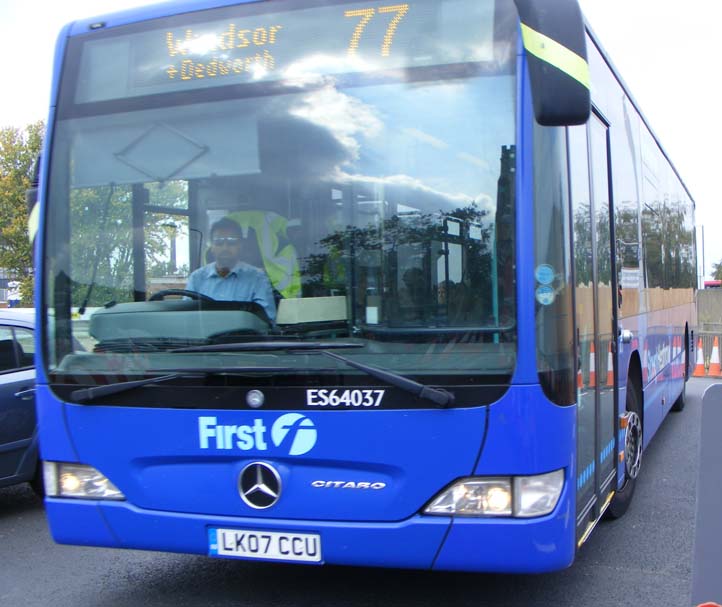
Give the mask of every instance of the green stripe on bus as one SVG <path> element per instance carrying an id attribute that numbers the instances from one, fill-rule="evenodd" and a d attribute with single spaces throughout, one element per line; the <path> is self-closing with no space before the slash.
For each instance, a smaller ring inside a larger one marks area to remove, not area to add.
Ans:
<path id="1" fill-rule="evenodd" d="M 590 89 L 590 82 L 589 65 L 582 57 L 550 38 L 521 23 L 523 45 L 529 53 L 557 68 L 576 80 L 586 88 Z"/>

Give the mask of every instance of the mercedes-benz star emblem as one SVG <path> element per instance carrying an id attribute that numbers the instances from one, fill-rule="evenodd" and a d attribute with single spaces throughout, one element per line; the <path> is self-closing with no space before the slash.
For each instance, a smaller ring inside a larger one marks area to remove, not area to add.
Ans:
<path id="1" fill-rule="evenodd" d="M 271 507 L 278 501 L 281 491 L 281 481 L 280 476 L 276 470 L 270 465 L 260 462 L 253 462 L 245 467 L 242 471 L 239 478 L 239 492 L 244 502 L 254 509 L 265 509 Z"/>

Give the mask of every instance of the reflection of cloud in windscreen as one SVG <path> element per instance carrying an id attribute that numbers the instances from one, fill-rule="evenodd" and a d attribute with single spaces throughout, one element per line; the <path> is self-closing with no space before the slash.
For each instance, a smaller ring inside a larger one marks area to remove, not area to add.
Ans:
<path id="1" fill-rule="evenodd" d="M 326 181 L 364 186 L 382 185 L 400 196 L 429 209 L 453 208 L 473 204 L 492 213 L 495 209 L 494 199 L 485 193 L 474 196 L 461 192 L 442 191 L 428 185 L 421 179 L 405 174 L 388 175 L 383 177 L 349 173 L 348 169 L 359 158 L 363 139 L 372 138 L 384 132 L 385 126 L 374 107 L 353 96 L 337 90 L 331 76 L 320 76 L 326 84 L 317 89 L 289 97 L 277 98 L 267 106 L 266 118 L 259 121 L 262 172 L 266 177 L 274 179 L 280 176 L 300 181 L 312 182 L 321 179 Z M 403 135 L 439 150 L 447 150 L 452 147 L 444 141 L 416 127 L 402 128 Z M 478 157 L 461 151 L 455 155 L 461 161 L 488 170 L 488 163 Z"/>
<path id="2" fill-rule="evenodd" d="M 316 54 L 305 57 L 291 64 L 284 70 L 283 78 L 287 85 L 298 87 L 315 86 L 322 84 L 335 85 L 335 78 L 331 74 L 372 71 L 378 68 L 372 64 L 363 60 L 357 56 Z"/>
<path id="3" fill-rule="evenodd" d="M 358 186 L 383 186 L 389 192 L 396 191 L 395 197 L 400 204 L 413 208 L 420 209 L 425 212 L 446 211 L 456 208 L 474 205 L 482 212 L 484 222 L 493 222 L 495 217 L 496 205 L 494 198 L 486 193 L 481 193 L 473 197 L 463 193 L 453 193 L 441 191 L 428 186 L 418 179 L 404 174 L 392 175 L 384 177 L 377 177 L 340 172 L 333 176 L 334 183 L 347 184 Z"/>
<path id="4" fill-rule="evenodd" d="M 489 170 L 489 164 L 484 160 L 476 156 L 463 152 L 457 154 L 457 158 L 461 160 L 476 166 L 485 170 Z"/>
<path id="5" fill-rule="evenodd" d="M 338 167 L 345 164 L 353 159 L 349 152 L 328 129 L 311 123 L 304 119 L 290 115 L 286 112 L 275 113 L 272 109 L 269 116 L 259 121 L 259 147 L 262 173 L 271 180 L 280 178 L 303 182 L 312 182 L 328 177 L 336 172 Z"/>
<path id="6" fill-rule="evenodd" d="M 327 129 L 334 137 L 347 151 L 350 159 L 357 159 L 360 147 L 357 136 L 372 137 L 378 134 L 383 128 L 383 124 L 377 117 L 373 109 L 358 99 L 341 92 L 331 86 L 326 86 L 321 89 L 309 93 L 303 96 L 299 102 L 289 109 L 289 115 L 304 119 L 310 123 Z"/>
<path id="7" fill-rule="evenodd" d="M 345 183 L 367 185 L 371 184 L 376 185 L 382 185 L 388 187 L 402 187 L 408 190 L 410 194 L 417 192 L 432 196 L 451 204 L 455 205 L 460 204 L 466 205 L 474 202 L 474 198 L 462 193 L 450 193 L 437 190 L 426 185 L 419 179 L 404 174 L 385 176 L 387 177 L 376 177 L 340 172 L 334 176 L 334 180 L 340 183 Z"/>
<path id="8" fill-rule="evenodd" d="M 494 46 L 491 41 L 478 44 L 471 44 L 469 40 L 464 44 L 459 44 L 458 40 L 445 43 L 437 42 L 433 51 L 437 57 L 442 59 L 438 62 L 447 64 L 473 62 L 490 62 L 494 60 Z"/>
<path id="9" fill-rule="evenodd" d="M 436 149 L 441 150 L 448 150 L 451 146 L 444 141 L 419 129 L 413 128 L 403 128 L 402 131 L 405 135 L 418 141 L 427 144 Z M 456 153 L 456 157 L 460 160 L 486 170 L 490 169 L 488 162 L 476 156 L 464 152 Z"/>
<path id="10" fill-rule="evenodd" d="M 401 130 L 404 134 L 421 142 L 426 143 L 437 149 L 442 150 L 448 149 L 449 145 L 445 142 L 425 132 L 415 128 L 405 128 Z"/>
<path id="11" fill-rule="evenodd" d="M 328 84 L 318 89 L 288 98 L 278 98 L 267 106 L 266 117 L 259 120 L 262 164 L 262 171 L 271 177 L 280 175 L 306 181 L 329 177 L 337 173 L 344 166 L 357 160 L 361 149 L 361 138 L 373 137 L 383 130 L 383 123 L 376 115 L 374 109 L 356 98 L 339 91 L 328 80 Z"/>

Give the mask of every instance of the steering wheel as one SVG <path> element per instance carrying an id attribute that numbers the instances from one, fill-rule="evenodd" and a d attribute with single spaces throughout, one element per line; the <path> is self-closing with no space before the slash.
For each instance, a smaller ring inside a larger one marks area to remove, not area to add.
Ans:
<path id="1" fill-rule="evenodd" d="M 171 288 L 162 290 L 152 295 L 149 299 L 149 301 L 158 301 L 162 300 L 167 296 L 175 295 L 176 296 L 183 296 L 195 300 L 200 300 L 210 302 L 217 301 L 210 297 L 198 292 L 179 288 Z"/>

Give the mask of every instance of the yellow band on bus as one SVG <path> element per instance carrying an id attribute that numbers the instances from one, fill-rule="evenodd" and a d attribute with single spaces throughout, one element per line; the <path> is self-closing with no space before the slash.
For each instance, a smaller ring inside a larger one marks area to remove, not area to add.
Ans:
<path id="1" fill-rule="evenodd" d="M 590 80 L 589 65 L 582 57 L 550 38 L 536 31 L 522 23 L 521 27 L 524 46 L 529 53 L 557 68 L 576 80 L 586 88 L 590 89 Z"/>
<path id="2" fill-rule="evenodd" d="M 28 233 L 31 244 L 34 240 L 39 228 L 39 204 L 36 203 L 33 207 L 28 220 Z"/>

